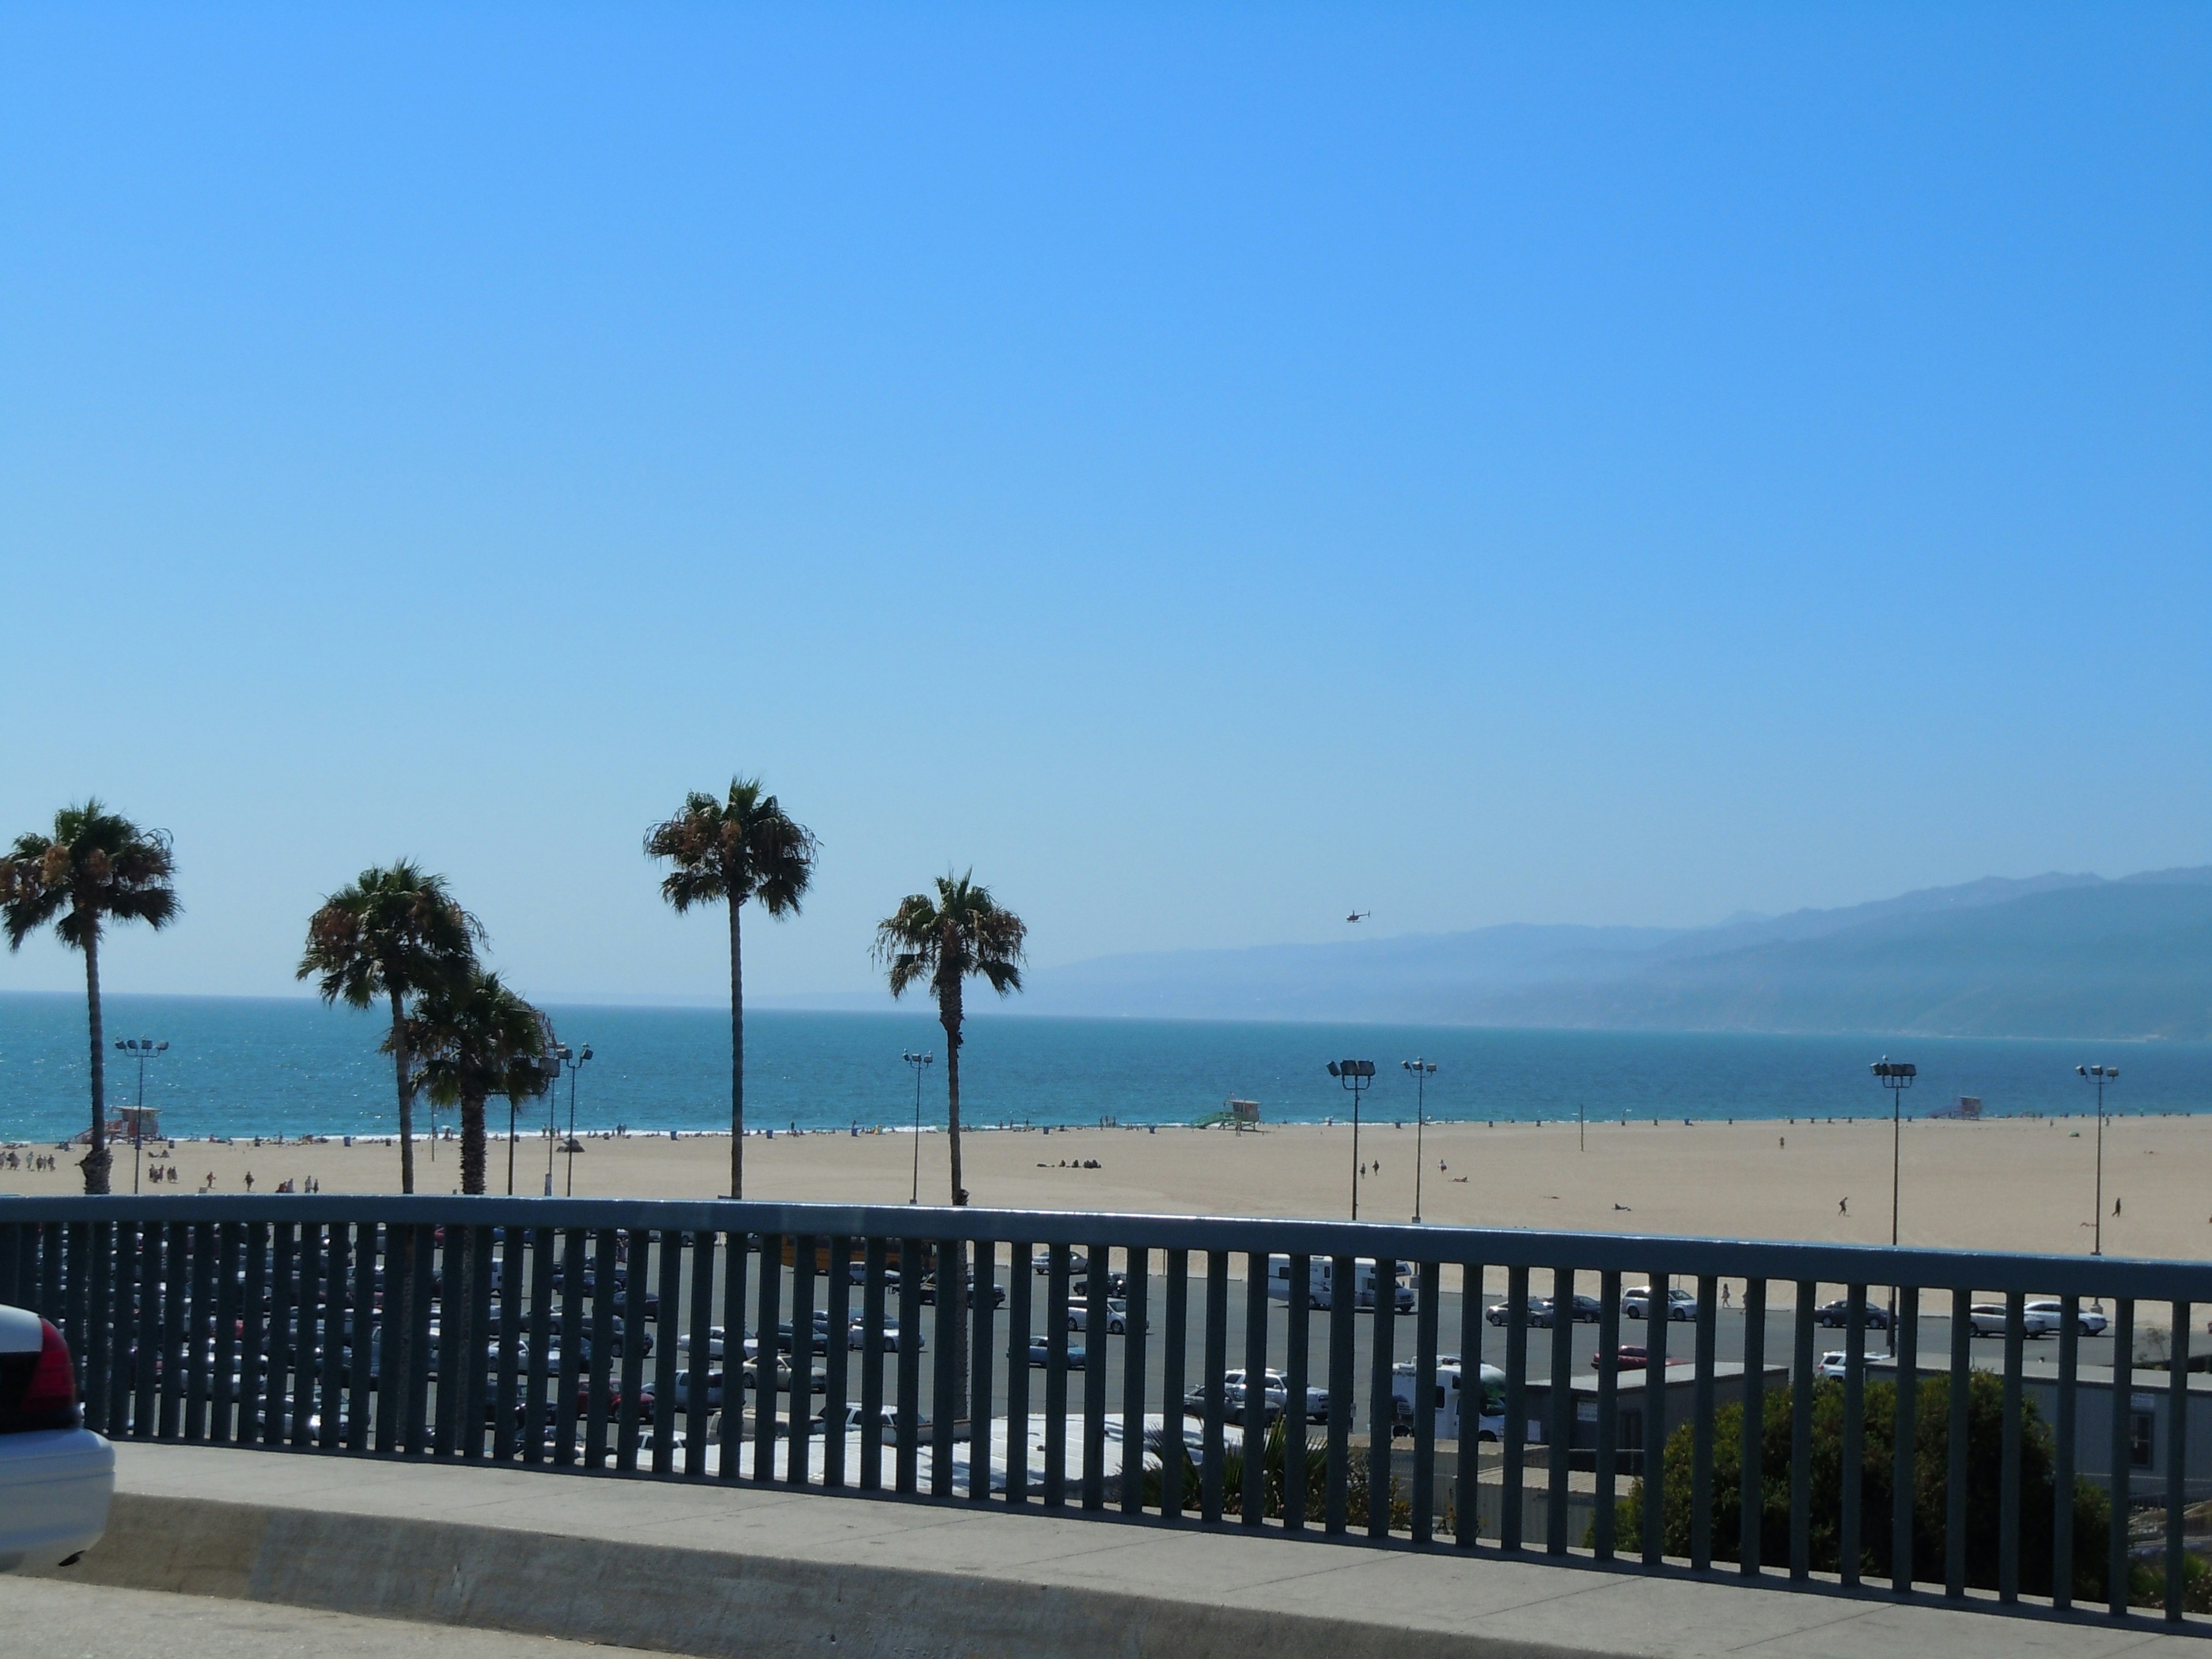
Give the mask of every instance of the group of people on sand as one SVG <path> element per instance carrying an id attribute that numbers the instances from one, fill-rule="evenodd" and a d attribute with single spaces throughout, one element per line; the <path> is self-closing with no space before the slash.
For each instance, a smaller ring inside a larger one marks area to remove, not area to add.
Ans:
<path id="1" fill-rule="evenodd" d="M 58 1167 L 58 1161 L 54 1155 L 37 1153 L 25 1154 L 11 1150 L 4 1153 L 4 1167 L 10 1170 L 22 1170 L 27 1167 L 33 1172 L 51 1172 Z"/>

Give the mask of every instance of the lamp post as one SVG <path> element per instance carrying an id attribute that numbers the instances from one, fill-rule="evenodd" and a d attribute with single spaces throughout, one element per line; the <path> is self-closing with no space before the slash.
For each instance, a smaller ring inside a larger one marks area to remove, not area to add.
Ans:
<path id="1" fill-rule="evenodd" d="M 1425 1087 L 1426 1077 L 1435 1074 L 1437 1069 L 1437 1063 L 1418 1058 L 1401 1061 L 1402 1067 L 1415 1077 L 1417 1083 L 1417 1140 L 1415 1206 L 1412 1219 L 1416 1224 L 1422 1220 L 1421 1206 L 1425 1118 Z"/>
<path id="2" fill-rule="evenodd" d="M 1328 1069 L 1331 1075 L 1338 1078 L 1342 1087 L 1352 1093 L 1353 1101 L 1352 1159 L 1354 1165 L 1352 1189 L 1352 1220 L 1358 1220 L 1358 1208 L 1359 1168 L 1358 1149 L 1360 1093 L 1370 1085 L 1376 1068 L 1371 1060 L 1344 1060 L 1328 1063 Z"/>
<path id="3" fill-rule="evenodd" d="M 1912 1085 L 1917 1075 L 1917 1065 L 1906 1062 L 1893 1062 L 1885 1054 L 1869 1068 L 1881 1085 L 1891 1091 L 1893 1101 L 1893 1194 L 1892 1248 L 1899 1242 L 1899 1212 L 1901 1177 L 1901 1093 Z M 1896 1287 L 1892 1285 L 1889 1291 L 1889 1324 L 1891 1351 L 1896 1352 Z"/>
<path id="4" fill-rule="evenodd" d="M 2098 1113 L 2096 1161 L 2095 1207 L 2093 1238 L 2093 1255 L 2101 1256 L 2101 1222 L 2103 1216 L 2101 1195 L 2102 1152 L 2105 1122 L 2103 1096 L 2106 1084 L 2116 1081 L 2119 1073 L 2118 1066 L 2096 1066 L 2076 1067 L 2077 1075 L 2095 1085 Z"/>
<path id="5" fill-rule="evenodd" d="M 580 1149 L 575 1135 L 577 1078 L 584 1064 L 592 1059 L 592 1048 L 587 1043 L 574 1054 L 566 1045 L 556 1045 L 553 1054 L 557 1062 L 568 1070 L 571 1085 L 568 1135 L 561 1149 L 568 1159 L 566 1180 L 566 1195 L 573 1196 L 574 1177 L 574 1157 Z M 550 1196 L 551 1152 L 549 1148 L 548 1193 Z"/>
<path id="6" fill-rule="evenodd" d="M 138 1069 L 137 1101 L 131 1127 L 131 1139 L 134 1150 L 133 1188 L 134 1196 L 139 1193 L 143 1127 L 145 1071 L 148 1060 L 166 1051 L 169 1045 L 167 1041 L 156 1042 L 150 1039 L 117 1040 L 114 1047 L 136 1057 Z"/>
<path id="7" fill-rule="evenodd" d="M 918 1204 L 920 1136 L 921 1129 L 921 1090 L 925 1070 L 933 1063 L 933 1053 L 904 1051 L 901 1058 L 913 1068 L 915 1084 L 915 1106 L 913 1155 L 913 1181 L 910 1204 Z"/>
<path id="8" fill-rule="evenodd" d="M 538 1091 L 550 1094 L 560 1076 L 561 1066 L 556 1046 L 539 1057 L 536 1067 L 540 1082 Z M 507 1195 L 514 1196 L 516 1152 L 519 1137 L 519 1097 L 510 1095 L 510 1126 L 507 1167 Z M 550 1196 L 550 1149 L 546 1184 L 546 1196 Z"/>

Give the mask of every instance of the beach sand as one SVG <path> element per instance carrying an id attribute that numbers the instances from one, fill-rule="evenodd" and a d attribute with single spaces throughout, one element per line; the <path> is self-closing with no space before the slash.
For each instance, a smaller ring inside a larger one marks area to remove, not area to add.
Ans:
<path id="1" fill-rule="evenodd" d="M 1620 1122 L 1591 1123 L 1582 1151 L 1575 1124 L 1430 1124 L 1425 1132 L 1421 1209 L 1429 1222 L 1548 1230 L 1885 1243 L 1890 1234 L 1890 1130 L 1887 1121 Z M 1352 1130 L 1343 1123 L 1269 1127 L 1253 1133 L 1179 1128 L 971 1132 L 963 1141 L 972 1203 L 1008 1208 L 1342 1218 L 1350 1212 Z M 1900 1237 L 1905 1244 L 2088 1255 L 2096 1121 L 2076 1118 L 1909 1122 L 1905 1126 Z M 2106 1254 L 2200 1260 L 2212 1253 L 2212 1116 L 2109 1118 L 2105 1148 Z M 892 1205 L 907 1201 L 913 1177 L 914 1136 L 781 1132 L 746 1140 L 748 1197 Z M 173 1158 L 181 1179 L 148 1192 L 191 1193 L 212 1172 L 217 1193 L 238 1193 L 250 1169 L 258 1192 L 313 1175 L 328 1194 L 397 1191 L 398 1153 L 391 1143 L 179 1143 Z M 727 1137 L 588 1139 L 574 1161 L 577 1196 L 710 1198 L 727 1189 Z M 1404 1222 L 1413 1214 L 1415 1128 L 1387 1122 L 1361 1129 L 1360 1218 Z M 62 1195 L 82 1189 L 74 1156 L 47 1146 L 60 1165 L 46 1174 L 0 1168 L 0 1192 Z M 417 1191 L 443 1194 L 458 1188 L 458 1143 L 417 1146 Z M 921 1137 L 921 1191 L 925 1204 L 947 1197 L 947 1137 Z M 542 1191 L 548 1141 L 526 1133 L 516 1150 L 516 1193 Z M 507 1190 L 507 1140 L 491 1142 L 491 1188 Z M 117 1188 L 130 1190 L 131 1150 L 118 1148 Z M 567 1158 L 555 1156 L 555 1191 L 564 1189 Z"/>

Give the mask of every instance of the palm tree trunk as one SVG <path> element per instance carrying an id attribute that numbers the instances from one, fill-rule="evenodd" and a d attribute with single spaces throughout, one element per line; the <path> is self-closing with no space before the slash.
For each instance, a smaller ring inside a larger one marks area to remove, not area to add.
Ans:
<path id="1" fill-rule="evenodd" d="M 956 976 L 940 990 L 940 1021 L 946 1033 L 950 1176 L 952 1205 L 965 1206 L 968 1195 L 963 1185 L 959 1105 L 959 1053 L 963 1020 L 960 980 Z M 965 1240 L 955 1240 L 950 1267 L 940 1260 L 939 1272 L 939 1295 L 951 1294 L 955 1299 L 955 1420 L 969 1422 L 972 1443 L 974 1420 L 968 1406 L 969 1381 L 968 1255 Z"/>
<path id="2" fill-rule="evenodd" d="M 414 1098 L 410 1055 L 407 1048 L 402 998 L 397 990 L 390 994 L 392 1022 L 392 1042 L 398 1092 L 402 1193 L 411 1194 L 414 1190 L 414 1158 L 412 1145 L 412 1115 Z"/>
<path id="3" fill-rule="evenodd" d="M 487 1165 L 487 1146 L 484 1100 L 481 1097 L 465 1097 L 462 1102 L 461 1192 L 467 1195 L 484 1195 L 486 1189 Z"/>
<path id="4" fill-rule="evenodd" d="M 86 966 L 88 1012 L 91 1109 L 89 1150 L 81 1163 L 87 1195 L 103 1195 L 109 1193 L 112 1155 L 106 1142 L 105 1113 L 104 1029 L 98 965 L 98 930 L 96 923 L 88 930 L 83 946 Z"/>
<path id="5" fill-rule="evenodd" d="M 946 1035 L 946 1073 L 948 1087 L 948 1123 L 950 1164 L 951 1201 L 956 1206 L 966 1205 L 968 1195 L 963 1185 L 959 1088 L 959 1054 L 963 1021 L 963 1003 L 959 981 L 956 979 L 939 990 L 940 1022 Z"/>
<path id="6" fill-rule="evenodd" d="M 734 1200 L 743 1199 L 744 1054 L 741 935 L 741 901 L 732 897 L 728 903 L 730 932 L 731 971 L 732 1096 L 731 1186 L 730 1195 Z"/>

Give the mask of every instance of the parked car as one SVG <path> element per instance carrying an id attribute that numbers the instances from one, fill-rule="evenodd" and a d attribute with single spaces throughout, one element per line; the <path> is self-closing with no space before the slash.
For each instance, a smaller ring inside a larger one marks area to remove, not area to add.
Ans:
<path id="1" fill-rule="evenodd" d="M 1848 1375 L 1847 1354 L 1842 1351 L 1831 1351 L 1822 1353 L 1814 1369 L 1816 1377 L 1844 1380 Z"/>
<path id="2" fill-rule="evenodd" d="M 924 1278 L 918 1287 L 918 1298 L 921 1304 L 933 1306 L 936 1301 L 937 1275 L 931 1273 Z M 1006 1300 L 1006 1290 L 1004 1285 L 994 1284 L 994 1307 L 1004 1307 Z M 969 1299 L 971 1306 L 975 1305 L 977 1297 L 975 1279 L 971 1273 L 968 1279 Z"/>
<path id="3" fill-rule="evenodd" d="M 2026 1321 L 2030 1322 L 2047 1321 L 2051 1332 L 2055 1334 L 2063 1327 L 2063 1311 L 2062 1304 L 2057 1298 L 2039 1298 L 2027 1302 L 2025 1308 Z M 2077 1304 L 2076 1320 L 2078 1334 L 2093 1336 L 2103 1334 L 2108 1328 L 2108 1319 L 2104 1312 L 2095 1307 L 2081 1307 Z M 2033 1332 L 2032 1322 L 2027 1328 Z"/>
<path id="4" fill-rule="evenodd" d="M 1108 1335 L 1127 1335 L 1128 1328 L 1128 1318 L 1126 1302 L 1119 1299 L 1109 1299 L 1104 1327 Z M 1089 1310 L 1087 1304 L 1072 1302 L 1067 1311 L 1067 1326 L 1070 1332 L 1086 1332 Z M 1148 1318 L 1145 1328 L 1151 1329 Z"/>
<path id="5" fill-rule="evenodd" d="M 1030 1338 L 1027 1348 L 1028 1364 L 1034 1368 L 1044 1368 L 1049 1364 L 1050 1345 L 1045 1337 L 1040 1336 Z M 1080 1369 L 1087 1364 L 1087 1350 L 1082 1346 L 1070 1346 L 1066 1352 L 1066 1364 L 1070 1370 Z"/>
<path id="6" fill-rule="evenodd" d="M 1670 1287 L 1667 1294 L 1669 1321 L 1686 1323 L 1697 1318 L 1698 1304 L 1694 1297 L 1684 1290 Z M 1652 1293 L 1650 1285 L 1633 1286 L 1623 1293 L 1621 1311 L 1629 1318 L 1642 1320 L 1647 1317 Z"/>
<path id="7" fill-rule="evenodd" d="M 2022 1335 L 2032 1338 L 2057 1334 L 2062 1319 L 2058 1304 L 2055 1300 L 2040 1300 L 2024 1304 L 2022 1318 Z M 1978 1337 L 2002 1337 L 2007 1332 L 2008 1310 L 2004 1303 L 1979 1303 L 1970 1305 L 1969 1318 L 1972 1334 Z"/>
<path id="8" fill-rule="evenodd" d="M 1555 1317 L 1554 1305 L 1551 1297 L 1529 1297 L 1525 1305 L 1525 1322 L 1531 1328 L 1549 1328 L 1553 1325 Z M 1491 1325 L 1502 1328 L 1508 1324 L 1512 1316 L 1513 1305 L 1508 1299 L 1491 1305 L 1486 1311 L 1485 1317 Z"/>
<path id="9" fill-rule="evenodd" d="M 1816 1324 L 1831 1328 L 1841 1328 L 1847 1326 L 1849 1315 L 1848 1298 L 1839 1298 L 1815 1307 L 1814 1317 Z M 1863 1328 L 1886 1330 L 1890 1327 L 1890 1316 L 1885 1308 L 1869 1303 L 1863 1310 Z"/>
<path id="10" fill-rule="evenodd" d="M 903 1338 L 897 1321 L 886 1318 L 882 1326 L 882 1351 L 887 1352 L 901 1352 Z M 856 1321 L 848 1328 L 847 1346 L 849 1351 L 861 1351 L 866 1346 L 866 1332 L 865 1325 Z M 926 1334 L 918 1328 L 913 1334 L 913 1346 L 917 1352 L 926 1351 L 927 1346 Z"/>
<path id="11" fill-rule="evenodd" d="M 1617 1371 L 1646 1369 L 1648 1364 L 1648 1352 L 1642 1345 L 1621 1345 L 1613 1352 Z M 1603 1353 L 1594 1353 L 1589 1362 L 1593 1371 L 1602 1370 Z"/>
<path id="12" fill-rule="evenodd" d="M 1088 1255 L 1081 1251 L 1071 1251 L 1069 1258 L 1070 1278 L 1087 1277 L 1090 1263 Z M 1042 1277 L 1050 1272 L 1050 1249 L 1047 1247 L 1036 1249 L 1031 1258 L 1032 1273 Z"/>
<path id="13" fill-rule="evenodd" d="M 114 1486 L 114 1450 L 104 1437 L 82 1426 L 70 1355 L 58 1327 L 27 1310 L 0 1304 L 0 1571 L 40 1570 L 71 1565 L 104 1534 Z"/>

